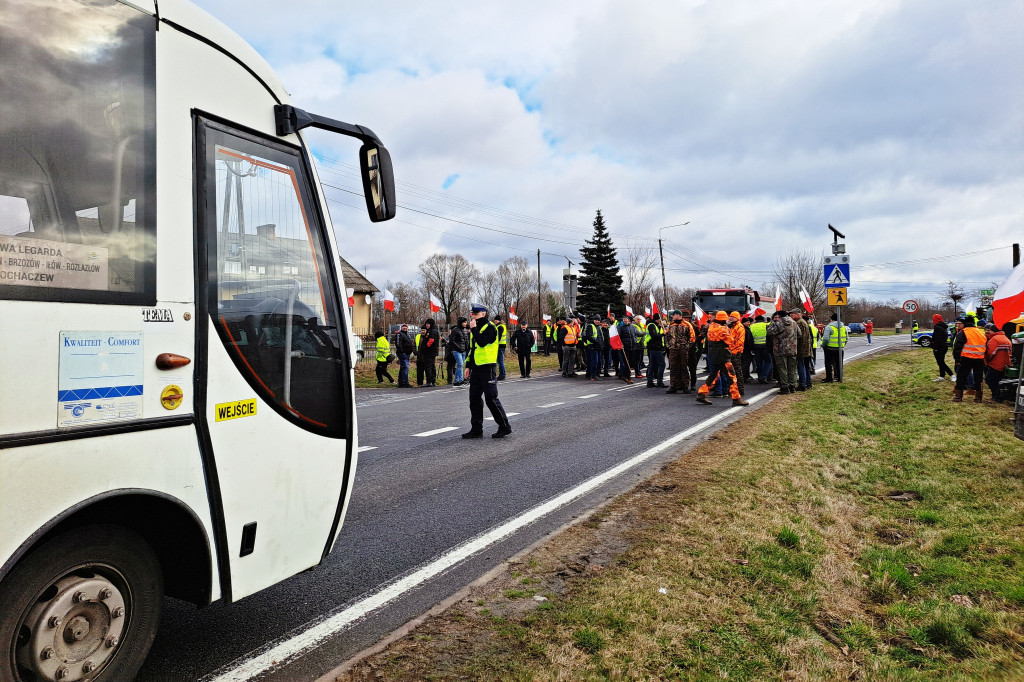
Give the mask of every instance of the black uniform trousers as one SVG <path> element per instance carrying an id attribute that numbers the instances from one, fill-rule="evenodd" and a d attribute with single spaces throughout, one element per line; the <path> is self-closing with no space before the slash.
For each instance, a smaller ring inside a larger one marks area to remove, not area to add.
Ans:
<path id="1" fill-rule="evenodd" d="M 506 414 L 498 396 L 496 364 L 472 367 L 469 382 L 469 397 L 471 416 L 471 433 L 481 433 L 483 429 L 483 407 L 485 402 L 498 427 L 510 428 Z"/>

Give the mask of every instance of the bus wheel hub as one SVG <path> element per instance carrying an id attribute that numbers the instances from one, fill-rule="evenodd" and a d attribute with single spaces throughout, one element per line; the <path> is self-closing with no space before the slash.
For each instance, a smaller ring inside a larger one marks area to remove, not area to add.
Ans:
<path id="1" fill-rule="evenodd" d="M 100 574 L 85 570 L 79 570 L 62 577 L 45 590 L 25 617 L 21 630 L 26 640 L 24 646 L 19 646 L 17 655 L 19 666 L 31 671 L 42 680 L 73 682 L 102 669 L 117 653 L 128 619 L 124 616 L 130 613 L 121 590 L 112 582 Z"/>

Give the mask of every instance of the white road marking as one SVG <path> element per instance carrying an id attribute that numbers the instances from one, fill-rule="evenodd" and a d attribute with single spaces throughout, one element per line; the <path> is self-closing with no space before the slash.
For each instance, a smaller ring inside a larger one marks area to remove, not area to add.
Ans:
<path id="1" fill-rule="evenodd" d="M 367 451 L 374 450 L 372 449 L 377 449 L 377 446 L 360 446 L 357 451 L 357 452 L 361 453 Z"/>
<path id="2" fill-rule="evenodd" d="M 507 412 L 506 415 L 508 417 L 516 416 L 520 414 L 521 413 L 515 412 Z M 492 421 L 495 419 L 492 417 L 486 417 L 483 419 Z"/>
<path id="3" fill-rule="evenodd" d="M 543 405 L 539 405 L 538 408 L 548 408 L 564 404 L 564 402 L 553 402 L 555 403 L 551 403 Z"/>
<path id="4" fill-rule="evenodd" d="M 455 426 L 450 426 L 448 427 L 444 427 L 424 432 L 415 434 L 412 435 L 415 437 L 426 437 L 450 431 L 456 430 L 459 428 Z"/>
<path id="5" fill-rule="evenodd" d="M 577 396 L 577 399 L 587 399 L 595 397 L 596 397 L 600 394 L 590 394 L 582 396 Z"/>
<path id="6" fill-rule="evenodd" d="M 449 550 L 434 560 L 370 593 L 346 608 L 311 623 L 307 629 L 293 636 L 280 639 L 238 660 L 234 667 L 227 667 L 203 678 L 203 682 L 243 682 L 281 666 L 303 655 L 364 617 L 471 556 L 504 539 L 526 526 L 570 503 L 688 438 L 733 415 L 743 407 L 730 407 L 602 473 L 595 476 L 526 512 Z M 775 395 L 775 391 L 765 391 L 749 399 L 750 405 Z M 881 349 L 881 346 L 847 358 L 852 359 Z M 451 430 L 457 427 L 449 427 L 443 430 Z"/>

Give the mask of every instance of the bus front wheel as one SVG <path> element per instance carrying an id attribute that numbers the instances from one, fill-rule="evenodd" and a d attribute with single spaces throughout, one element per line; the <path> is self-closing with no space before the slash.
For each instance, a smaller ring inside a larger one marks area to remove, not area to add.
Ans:
<path id="1" fill-rule="evenodd" d="M 58 680 L 69 682 L 88 679 L 95 682 L 133 679 L 151 648 L 159 620 L 163 583 L 159 561 L 150 545 L 139 534 L 118 525 L 88 525 L 63 532 L 31 551 L 0 584 L 0 633 L 8 651 L 0 666 L 0 679 L 27 682 Z"/>

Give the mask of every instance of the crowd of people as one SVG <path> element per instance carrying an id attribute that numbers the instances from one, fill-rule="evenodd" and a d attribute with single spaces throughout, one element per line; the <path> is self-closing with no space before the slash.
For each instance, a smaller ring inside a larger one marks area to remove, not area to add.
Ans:
<path id="1" fill-rule="evenodd" d="M 933 382 L 954 381 L 953 402 L 962 402 L 965 395 L 973 396 L 975 402 L 983 402 L 983 384 L 988 385 L 992 402 L 1001 403 L 1008 399 L 1013 400 L 1013 395 L 1005 395 L 1000 385 L 1004 377 L 1006 368 L 1010 366 L 1013 349 L 1010 338 L 1016 326 L 1009 322 L 1002 328 L 978 318 L 973 312 L 953 319 L 954 328 L 950 331 L 949 326 L 939 314 L 932 315 L 933 328 L 930 346 L 938 366 L 939 375 Z M 950 369 L 945 359 L 951 343 L 954 368 Z"/>
<path id="2" fill-rule="evenodd" d="M 674 310 L 649 316 L 626 314 L 621 317 L 609 310 L 603 315 L 560 316 L 554 321 L 545 320 L 535 333 L 524 318 L 510 333 L 500 314 L 488 321 L 496 334 L 495 381 L 506 380 L 505 358 L 509 351 L 516 356 L 521 378 L 531 378 L 533 348 L 543 356 L 557 355 L 561 375 L 566 378 L 582 376 L 591 382 L 614 377 L 627 383 L 644 378 L 649 388 L 664 388 L 668 394 L 695 394 L 698 403 L 711 404 L 709 398 L 731 396 L 734 405 L 744 405 L 745 384 L 754 381 L 763 384 L 773 382 L 782 395 L 811 389 L 819 347 L 824 348 L 825 383 L 841 382 L 840 349 L 847 344 L 847 329 L 833 317 L 830 323 L 820 326 L 808 312 L 798 309 L 768 316 L 743 314 L 737 311 L 715 311 L 696 321 L 689 310 Z M 398 359 L 397 387 L 411 389 L 410 366 L 416 364 L 416 386 L 436 386 L 439 355 L 443 360 L 443 373 L 449 385 L 462 386 L 468 381 L 467 358 L 471 350 L 470 319 L 461 316 L 444 336 L 433 319 L 426 320 L 414 336 L 404 324 L 389 340 L 383 332 L 377 333 L 377 380 L 395 382 L 387 367 L 392 360 Z M 698 389 L 697 368 L 703 356 L 709 375 Z"/>
<path id="3" fill-rule="evenodd" d="M 604 315 L 559 317 L 553 323 L 546 319 L 538 331 L 529 330 L 528 320 L 520 319 L 510 335 L 500 314 L 487 319 L 487 307 L 474 303 L 468 318 L 462 317 L 443 335 L 432 318 L 413 336 L 405 324 L 389 339 L 383 331 L 376 334 L 376 375 L 379 383 L 395 381 L 388 370 L 389 362 L 399 360 L 397 387 L 410 388 L 410 363 L 415 362 L 417 386 L 436 386 L 438 379 L 438 358 L 442 353 L 447 384 L 458 387 L 469 383 L 472 429 L 462 437 L 481 438 L 485 402 L 499 428 L 492 437 L 501 438 L 511 433 L 511 427 L 498 397 L 497 383 L 506 378 L 505 356 L 509 350 L 516 355 L 521 378 L 531 378 L 532 354 L 557 355 L 562 378 L 582 377 L 593 382 L 612 377 L 631 384 L 643 378 L 648 388 L 663 388 L 667 394 L 694 394 L 698 403 L 712 405 L 710 398 L 730 396 L 733 406 L 745 406 L 745 385 L 773 383 L 781 395 L 812 389 L 819 347 L 823 350 L 825 376 L 819 383 L 843 382 L 841 352 L 848 342 L 848 330 L 833 313 L 828 324 L 818 324 L 806 310 L 777 311 L 769 317 L 719 309 L 696 320 L 689 310 L 674 309 L 665 314 L 616 316 L 610 309 Z M 1004 400 L 999 384 L 1011 361 L 1012 347 L 1005 331 L 970 314 L 955 319 L 952 333 L 940 315 L 934 315 L 931 346 L 940 372 L 935 381 L 956 380 L 952 400 L 962 402 L 965 393 L 982 403 L 982 384 L 988 383 L 994 403 Z M 698 388 L 697 370 L 703 356 L 708 373 Z M 951 341 L 955 368 L 951 370 L 944 360 Z"/>

